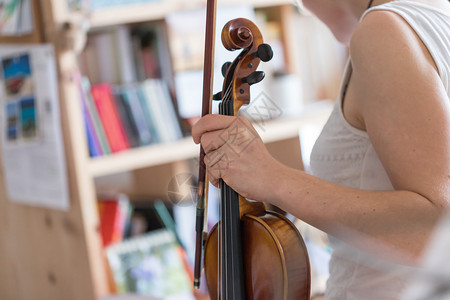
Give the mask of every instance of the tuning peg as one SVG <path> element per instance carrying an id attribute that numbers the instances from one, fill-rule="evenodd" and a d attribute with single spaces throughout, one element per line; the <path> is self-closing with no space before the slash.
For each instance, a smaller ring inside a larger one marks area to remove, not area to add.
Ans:
<path id="1" fill-rule="evenodd" d="M 264 43 L 258 46 L 257 55 L 263 62 L 267 62 L 270 61 L 273 57 L 273 51 L 270 45 Z"/>
<path id="2" fill-rule="evenodd" d="M 258 83 L 264 79 L 265 77 L 265 73 L 262 71 L 257 71 L 255 72 L 254 72 L 248 76 L 242 79 L 242 81 L 251 85 Z"/>
<path id="3" fill-rule="evenodd" d="M 222 92 L 217 92 L 219 93 L 214 94 L 212 99 L 216 101 L 218 101 L 222 100 Z"/>
<path id="4" fill-rule="evenodd" d="M 221 71 L 223 76 L 225 77 L 228 70 L 232 63 L 231 62 L 227 62 L 223 64 Z"/>

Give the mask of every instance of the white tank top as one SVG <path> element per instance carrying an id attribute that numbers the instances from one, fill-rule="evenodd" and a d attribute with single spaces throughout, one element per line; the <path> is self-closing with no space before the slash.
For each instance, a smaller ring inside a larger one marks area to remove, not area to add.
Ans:
<path id="1" fill-rule="evenodd" d="M 342 96 L 345 85 L 349 79 L 351 66 L 348 62 L 338 98 L 333 111 L 314 147 L 311 156 L 311 173 L 319 178 L 345 186 L 365 190 L 393 190 L 393 187 L 381 162 L 378 157 L 366 132 L 355 128 L 346 121 L 341 108 Z M 330 264 L 330 278 L 327 283 L 326 300 L 372 299 L 376 300 L 401 299 L 401 293 L 407 282 L 406 274 L 411 273 L 409 269 L 387 263 L 372 257 L 330 236 L 331 243 L 334 249 Z M 369 9 L 362 18 L 369 12 L 377 10 L 385 10 L 395 12 L 408 22 L 429 50 L 436 64 L 444 86 L 450 99 L 450 15 L 442 10 L 423 4 L 404 0 L 395 1 Z"/>

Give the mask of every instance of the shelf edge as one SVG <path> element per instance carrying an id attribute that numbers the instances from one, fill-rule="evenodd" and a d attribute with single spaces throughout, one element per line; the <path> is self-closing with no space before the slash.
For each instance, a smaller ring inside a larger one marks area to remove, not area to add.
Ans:
<path id="1" fill-rule="evenodd" d="M 205 0 L 191 0 L 189 1 L 163 1 L 155 3 L 131 4 L 124 6 L 118 6 L 90 12 L 90 16 L 89 18 L 91 29 L 124 24 L 160 20 L 164 19 L 167 14 L 174 12 L 201 7 L 205 5 Z M 246 3 L 256 8 L 260 8 L 281 5 L 285 5 L 292 4 L 292 1 L 286 0 L 247 0 Z M 219 4 L 228 6 L 233 5 L 242 4 L 242 0 L 229 0 L 225 3 L 221 3 Z"/>

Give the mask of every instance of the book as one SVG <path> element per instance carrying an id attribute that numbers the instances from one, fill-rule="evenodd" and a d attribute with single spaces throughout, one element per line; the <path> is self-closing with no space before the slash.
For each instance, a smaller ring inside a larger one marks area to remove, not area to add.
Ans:
<path id="1" fill-rule="evenodd" d="M 165 229 L 160 229 L 141 236 L 132 238 L 111 246 L 106 249 L 109 264 L 112 270 L 118 293 L 135 293 L 163 299 L 194 299 L 192 294 L 191 285 L 191 280 L 188 273 L 185 268 L 184 263 L 183 251 L 177 243 L 173 232 Z"/>
<path id="2" fill-rule="evenodd" d="M 111 152 L 115 153 L 130 148 L 125 132 L 125 130 L 121 122 L 113 97 L 111 85 L 107 84 L 93 85 L 91 91 L 99 116 L 105 130 L 105 133 L 111 148 Z"/>
<path id="3" fill-rule="evenodd" d="M 135 28 L 132 33 L 132 41 L 134 57 L 138 81 L 143 81 L 149 78 L 160 79 L 164 80 L 168 85 L 170 89 L 174 89 L 172 59 L 170 53 L 168 34 L 166 22 L 162 21 L 163 22 L 156 22 L 150 25 L 146 24 Z"/>
<path id="4" fill-rule="evenodd" d="M 133 43 L 130 28 L 126 25 L 122 25 L 117 27 L 114 31 L 114 39 L 116 51 L 116 57 L 115 61 L 118 63 L 119 77 L 121 83 L 123 84 L 135 82 L 137 79 L 137 73 L 135 64 L 134 60 L 133 47 L 132 48 Z"/>
<path id="5" fill-rule="evenodd" d="M 174 232 L 176 237 L 174 221 L 173 220 L 173 207 L 168 203 L 163 202 L 162 200 L 144 197 L 145 198 L 135 197 L 132 200 L 132 205 L 133 209 L 131 214 L 129 230 L 125 233 L 125 238 L 128 238 L 142 235 L 155 230 L 166 228 Z M 180 246 L 181 242 L 179 242 Z"/>
<path id="6" fill-rule="evenodd" d="M 118 195 L 101 196 L 97 202 L 100 222 L 100 230 L 103 246 L 106 247 L 112 244 L 118 243 L 123 240 L 130 219 L 131 209 L 128 197 L 124 194 L 116 194 Z"/>
<path id="7" fill-rule="evenodd" d="M 78 57 L 78 65 L 83 76 L 87 78 L 91 84 L 98 84 L 102 82 L 98 65 L 97 54 L 95 44 L 93 39 L 89 35 L 87 40 L 86 45 L 83 50 Z"/>
<path id="8" fill-rule="evenodd" d="M 133 54 L 134 64 L 136 68 L 136 71 L 137 81 L 142 81 L 146 79 L 144 66 L 143 59 L 141 53 L 141 41 L 140 30 L 136 29 L 131 32 L 131 43 Z"/>
<path id="9" fill-rule="evenodd" d="M 172 98 L 170 94 L 168 86 L 166 82 L 162 80 L 156 80 L 155 83 L 155 89 L 157 98 L 161 100 L 160 104 L 162 108 L 163 114 L 167 117 L 169 124 L 168 128 L 170 132 L 171 140 L 180 140 L 183 136 L 179 121 Z"/>
<path id="10" fill-rule="evenodd" d="M 174 74 L 173 69 L 174 71 L 172 60 L 169 39 L 169 35 L 167 26 L 167 22 L 161 22 L 156 24 L 157 40 L 157 48 L 160 66 L 161 78 L 167 85 L 170 91 L 175 91 L 174 82 Z"/>
<path id="11" fill-rule="evenodd" d="M 143 102 L 146 106 L 146 110 L 149 116 L 155 125 L 160 142 L 174 142 L 182 137 L 180 126 L 172 105 L 171 105 L 166 101 L 172 101 L 169 95 L 162 90 L 161 80 L 155 79 L 148 79 L 142 83 L 140 89 Z"/>
<path id="12" fill-rule="evenodd" d="M 130 110 L 136 125 L 138 134 L 139 144 L 142 146 L 151 144 L 154 140 L 155 133 L 153 124 L 149 124 L 145 117 L 144 112 L 139 99 L 137 88 L 137 84 L 130 84 L 121 87 L 123 100 Z"/>
<path id="13" fill-rule="evenodd" d="M 129 27 L 125 25 L 121 25 L 116 27 L 89 35 L 87 40 L 85 49 L 83 50 L 78 59 L 81 70 L 84 75 L 88 76 L 93 84 L 97 84 L 106 82 L 114 84 L 129 83 L 133 82 L 137 80 L 137 72 L 133 54 L 132 39 Z"/>
<path id="14" fill-rule="evenodd" d="M 130 147 L 137 147 L 140 145 L 138 131 L 135 120 L 134 120 L 131 109 L 128 104 L 125 100 L 121 91 L 120 87 L 115 87 L 113 93 L 119 116 L 121 123 L 125 131 Z"/>
<path id="15" fill-rule="evenodd" d="M 33 29 L 33 21 L 32 4 L 31 0 L 4 0 L 0 2 L 0 36 L 18 36 L 32 33 Z"/>
<path id="16" fill-rule="evenodd" d="M 82 95 L 85 101 L 88 114 L 92 121 L 93 128 L 95 132 L 94 134 L 97 138 L 103 155 L 112 153 L 104 130 L 104 129 L 97 111 L 96 106 L 92 97 L 91 92 L 91 88 L 89 80 L 87 77 L 82 77 L 80 83 L 82 91 Z"/>
<path id="17" fill-rule="evenodd" d="M 86 131 L 87 139 L 88 143 L 89 153 L 91 157 L 101 156 L 103 154 L 99 139 L 95 131 L 93 121 L 90 113 L 88 109 L 86 95 L 82 87 L 81 82 L 81 78 L 78 84 L 80 92 L 82 110 Z"/>
<path id="18" fill-rule="evenodd" d="M 144 28 L 139 30 L 140 44 L 140 55 L 142 60 L 142 64 L 144 69 L 144 79 L 151 78 L 161 78 L 161 74 L 160 63 L 159 57 L 157 49 L 157 33 L 155 30 Z"/>
<path id="19" fill-rule="evenodd" d="M 93 41 L 96 52 L 96 66 L 98 67 L 100 78 L 100 82 L 105 82 L 113 84 L 119 84 L 121 81 L 120 69 L 118 63 L 118 52 L 115 33 L 114 31 L 108 31 L 99 33 L 92 36 Z"/>
<path id="20" fill-rule="evenodd" d="M 160 143 L 165 141 L 164 134 L 163 130 L 161 130 L 161 126 L 158 120 L 158 114 L 153 107 L 149 102 L 148 98 L 144 89 L 144 83 L 139 83 L 136 90 L 139 102 L 142 108 L 143 113 L 146 121 L 149 127 L 152 128 L 153 138 L 154 143 Z"/>

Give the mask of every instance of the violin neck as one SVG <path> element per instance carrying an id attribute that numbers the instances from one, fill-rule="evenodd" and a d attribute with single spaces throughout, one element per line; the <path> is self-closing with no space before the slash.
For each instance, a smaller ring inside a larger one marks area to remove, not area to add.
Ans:
<path id="1" fill-rule="evenodd" d="M 241 235 L 239 204 L 239 195 L 221 180 L 221 197 L 222 201 L 221 210 L 221 252 L 221 299 L 226 300 L 245 300 L 245 281 L 243 263 L 243 247 Z"/>
<path id="2" fill-rule="evenodd" d="M 239 208 L 240 200 L 239 194 L 230 187 L 221 179 L 220 181 L 221 203 L 221 221 L 219 230 L 220 232 L 220 265 L 221 275 L 220 286 L 221 300 L 245 300 L 245 282 L 243 258 L 243 246 L 241 234 L 240 207 Z M 219 104 L 219 113 L 223 115 L 233 115 L 233 102 L 228 100 Z"/>

